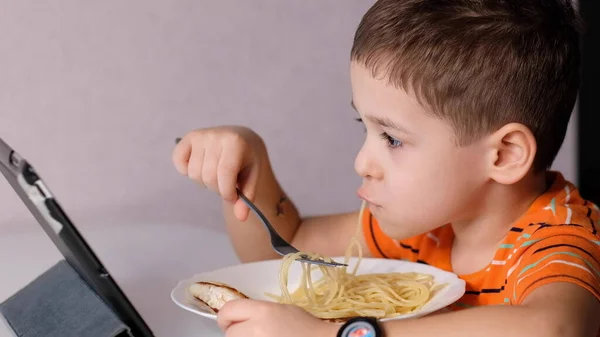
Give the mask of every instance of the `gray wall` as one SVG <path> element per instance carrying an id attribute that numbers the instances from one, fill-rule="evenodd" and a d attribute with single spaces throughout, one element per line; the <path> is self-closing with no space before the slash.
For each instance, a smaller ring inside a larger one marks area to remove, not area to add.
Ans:
<path id="1" fill-rule="evenodd" d="M 359 206 L 354 192 L 359 182 L 353 170 L 353 160 L 363 138 L 362 130 L 353 120 L 354 114 L 349 106 L 348 57 L 354 30 L 361 16 L 373 1 L 249 1 L 143 0 L 75 1 L 0 0 L 0 136 L 33 163 L 71 216 L 81 226 L 95 226 L 118 222 L 167 223 L 173 222 L 219 228 L 221 224 L 218 196 L 197 187 L 176 173 L 170 159 L 174 138 L 193 128 L 229 124 L 244 124 L 256 129 L 267 141 L 277 176 L 304 214 L 352 210 Z M 10 231 L 40 230 L 4 180 L 0 180 L 0 234 Z M 572 180 L 575 176 L 574 139 L 572 129 L 556 165 Z"/>

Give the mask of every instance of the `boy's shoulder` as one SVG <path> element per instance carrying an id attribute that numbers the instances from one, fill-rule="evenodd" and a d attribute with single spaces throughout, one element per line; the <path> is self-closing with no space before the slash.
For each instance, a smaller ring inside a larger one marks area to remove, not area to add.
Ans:
<path id="1" fill-rule="evenodd" d="M 557 172 L 550 172 L 549 177 L 553 181 L 551 186 L 546 193 L 537 198 L 527 212 L 516 224 L 516 228 L 521 228 L 523 235 L 528 236 L 535 236 L 574 235 L 593 236 L 598 238 L 598 227 L 600 227 L 600 210 L 597 205 L 583 198 L 574 184 L 565 180 L 563 176 Z"/>
<path id="2" fill-rule="evenodd" d="M 505 263 L 496 273 L 498 279 L 504 279 L 511 295 L 510 303 L 519 304 L 536 289 L 551 282 L 567 282 L 576 284 L 592 292 L 600 300 L 600 236 L 598 232 L 600 225 L 600 210 L 595 204 L 583 198 L 573 184 L 565 180 L 559 173 L 553 172 L 554 181 L 550 189 L 536 200 L 525 215 L 514 225 L 502 246 L 509 249 L 500 250 L 496 255 L 502 257 Z"/>

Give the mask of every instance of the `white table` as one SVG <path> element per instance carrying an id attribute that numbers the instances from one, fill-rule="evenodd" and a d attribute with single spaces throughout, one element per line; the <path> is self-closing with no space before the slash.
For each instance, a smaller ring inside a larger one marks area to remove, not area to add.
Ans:
<path id="1" fill-rule="evenodd" d="M 165 225 L 109 225 L 99 228 L 79 228 L 82 234 L 91 246 L 157 337 L 223 336 L 215 322 L 186 311 L 175 305 L 170 298 L 170 292 L 179 280 L 187 278 L 197 273 L 239 263 L 237 258 L 225 233 L 201 228 L 197 226 L 164 224 Z M 0 234 L 0 302 L 6 299 L 63 258 L 41 228 L 38 232 L 14 234 Z M 0 337 L 12 337 L 13 333 L 0 323 Z"/>

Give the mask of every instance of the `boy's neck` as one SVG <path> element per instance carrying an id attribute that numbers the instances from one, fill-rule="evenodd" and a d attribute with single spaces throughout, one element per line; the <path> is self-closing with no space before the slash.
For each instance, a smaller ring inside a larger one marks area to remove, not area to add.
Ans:
<path id="1" fill-rule="evenodd" d="M 532 173 L 516 184 L 508 186 L 495 183 L 486 188 L 485 194 L 475 206 L 476 212 L 468 220 L 451 223 L 455 235 L 454 246 L 466 247 L 476 249 L 484 249 L 495 248 L 504 238 L 515 221 L 525 214 L 535 200 L 548 189 L 545 172 L 534 174 Z"/>

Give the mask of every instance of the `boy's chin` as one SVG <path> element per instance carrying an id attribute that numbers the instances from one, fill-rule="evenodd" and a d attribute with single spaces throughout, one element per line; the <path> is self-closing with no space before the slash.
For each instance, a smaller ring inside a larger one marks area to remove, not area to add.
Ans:
<path id="1" fill-rule="evenodd" d="M 427 228 L 423 228 L 422 224 L 411 224 L 401 219 L 387 219 L 385 217 L 381 218 L 377 218 L 378 224 L 383 233 L 389 237 L 395 240 L 401 240 L 420 235 L 432 229 Z"/>

